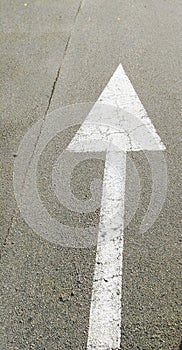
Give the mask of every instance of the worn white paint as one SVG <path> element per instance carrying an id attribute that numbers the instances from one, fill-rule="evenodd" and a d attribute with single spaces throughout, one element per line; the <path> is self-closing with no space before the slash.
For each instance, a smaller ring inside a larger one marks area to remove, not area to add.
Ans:
<path id="1" fill-rule="evenodd" d="M 98 239 L 96 261 L 93 285 L 92 298 L 90 313 L 90 324 L 89 329 L 87 349 L 120 349 L 121 303 L 122 271 L 123 247 L 124 215 L 125 172 L 126 174 L 126 152 L 118 152 L 108 151 L 106 157 L 104 177 L 102 198 Z"/>
<path id="2" fill-rule="evenodd" d="M 91 152 L 106 151 L 106 156 L 101 207 L 101 214 L 99 228 L 95 269 L 90 314 L 89 330 L 87 348 L 89 350 L 99 350 L 120 349 L 121 323 L 122 270 L 123 250 L 124 212 L 125 183 L 126 169 L 126 151 L 151 150 L 161 150 L 165 149 L 137 95 L 123 69 L 120 63 L 117 69 L 70 144 L 68 150 L 76 152 Z"/>
<path id="3" fill-rule="evenodd" d="M 69 150 L 77 152 L 86 152 L 91 151 L 95 152 L 102 151 L 106 151 L 109 143 L 122 150 L 130 151 L 149 150 L 164 150 L 165 148 L 160 139 L 153 125 L 135 91 L 121 64 L 120 64 L 113 75 L 90 112 L 82 125 L 68 147 Z"/>

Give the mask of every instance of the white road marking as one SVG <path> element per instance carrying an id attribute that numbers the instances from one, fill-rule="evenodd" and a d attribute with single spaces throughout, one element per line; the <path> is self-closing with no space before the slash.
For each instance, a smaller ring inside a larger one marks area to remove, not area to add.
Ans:
<path id="1" fill-rule="evenodd" d="M 99 233 L 97 245 L 97 251 L 92 296 L 92 300 L 90 312 L 90 322 L 87 349 L 120 349 L 121 301 L 122 273 L 123 245 L 124 215 L 125 172 L 126 174 L 126 152 L 118 152 L 108 151 L 106 157 L 104 178 L 99 229 Z"/>
<path id="2" fill-rule="evenodd" d="M 148 115 L 134 89 L 121 64 L 120 64 L 113 75 L 90 112 L 83 123 L 68 147 L 69 150 L 76 152 L 85 152 L 94 151 L 92 152 L 105 151 L 107 148 L 107 144 L 112 142 L 118 147 L 129 151 L 150 150 L 164 150 L 165 148 L 160 139 Z M 121 111 L 126 112 L 125 115 L 121 115 Z M 131 134 L 129 139 L 126 134 Z M 106 147 L 103 147 L 103 142 L 105 143 Z M 121 134 L 125 131 L 125 135 Z M 116 129 L 118 133 L 116 134 Z"/>
<path id="3" fill-rule="evenodd" d="M 89 350 L 116 350 L 120 349 L 121 335 L 121 313 L 122 279 L 123 243 L 124 217 L 124 208 L 126 165 L 126 151 L 153 150 L 164 150 L 165 148 L 156 132 L 154 127 L 151 122 L 132 85 L 120 64 L 75 136 L 68 147 L 69 151 L 80 152 L 91 152 L 106 151 L 106 156 L 102 198 L 101 205 L 101 214 L 99 228 L 95 270 L 94 275 L 87 348 Z"/>

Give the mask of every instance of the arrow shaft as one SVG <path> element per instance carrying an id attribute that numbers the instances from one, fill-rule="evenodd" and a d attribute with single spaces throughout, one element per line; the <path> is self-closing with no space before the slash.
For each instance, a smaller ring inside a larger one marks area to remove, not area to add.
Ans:
<path id="1" fill-rule="evenodd" d="M 104 177 L 100 219 L 95 268 L 91 304 L 87 350 L 91 350 L 95 349 L 100 350 L 113 349 L 115 350 L 120 349 L 121 333 L 121 303 L 122 281 L 123 244 L 124 218 L 125 176 L 126 178 L 126 153 L 122 151 L 108 151 L 106 157 Z"/>

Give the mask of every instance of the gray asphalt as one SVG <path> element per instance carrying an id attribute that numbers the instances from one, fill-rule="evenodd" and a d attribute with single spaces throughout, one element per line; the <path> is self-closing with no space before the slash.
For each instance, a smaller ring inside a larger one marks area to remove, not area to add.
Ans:
<path id="1" fill-rule="evenodd" d="M 2 350 L 50 350 L 54 349 L 69 350 L 86 349 L 88 331 L 90 303 L 96 248 L 66 248 L 48 241 L 32 230 L 25 222 L 16 203 L 13 187 L 13 165 L 17 155 L 19 144 L 26 132 L 40 119 L 43 123 L 52 116 L 48 114 L 65 105 L 87 102 L 94 103 L 120 62 L 121 62 L 135 89 L 166 147 L 165 155 L 168 171 L 168 191 L 166 201 L 160 214 L 154 225 L 143 235 L 139 233 L 140 224 L 149 203 L 151 192 L 151 176 L 149 167 L 144 155 L 139 152 L 129 156 L 133 161 L 139 173 L 141 184 L 141 199 L 135 215 L 125 232 L 122 310 L 122 350 L 179 350 L 181 341 L 181 307 L 182 303 L 181 282 L 181 217 L 180 188 L 181 152 L 180 146 L 182 83 L 182 47 L 181 43 L 182 23 L 182 7 L 181 0 L 143 0 L 113 1 L 105 0 L 93 1 L 89 0 L 55 1 L 31 1 L 27 3 L 1 0 L 2 29 L 1 34 L 1 78 L 2 94 L 1 103 L 2 135 L 1 140 L 2 158 L 1 241 L 2 309 Z M 99 214 L 98 210 L 85 217 L 71 213 L 54 202 L 50 185 L 50 174 L 56 147 L 52 142 L 42 155 L 37 172 L 39 192 L 42 200 L 52 216 L 71 226 L 86 225 L 88 221 L 98 228 Z M 78 198 L 84 199 L 89 196 L 89 183 L 94 176 L 102 178 L 104 163 L 99 160 L 83 164 L 80 169 L 76 169 L 72 183 L 73 191 Z M 60 134 L 57 142 L 65 149 L 76 129 Z"/>

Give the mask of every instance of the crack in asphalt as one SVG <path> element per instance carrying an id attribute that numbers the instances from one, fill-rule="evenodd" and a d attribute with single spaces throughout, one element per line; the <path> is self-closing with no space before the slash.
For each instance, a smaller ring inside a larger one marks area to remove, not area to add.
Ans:
<path id="1" fill-rule="evenodd" d="M 52 85 L 50 96 L 48 102 L 44 115 L 42 119 L 42 124 L 41 124 L 39 133 L 36 140 L 34 148 L 32 154 L 28 163 L 27 169 L 25 174 L 22 186 L 22 190 L 23 190 L 25 183 L 30 164 L 31 164 L 37 145 L 41 135 L 44 123 L 50 107 L 51 103 L 55 90 L 58 79 L 59 79 L 61 70 L 66 56 L 70 41 L 73 34 L 77 19 L 80 11 L 82 7 L 83 0 L 80 1 L 80 2 L 74 18 L 73 25 L 66 43 L 62 60 L 57 71 L 56 76 Z M 13 214 L 10 220 L 10 224 L 7 230 L 7 234 L 5 236 L 4 242 L 2 243 L 2 247 L 0 253 L 0 258 L 1 260 L 2 256 L 3 249 L 6 245 L 14 219 L 15 217 L 16 209 L 14 209 Z"/>
<path id="2" fill-rule="evenodd" d="M 3 241 L 2 247 L 0 253 L 0 260 L 2 256 L 3 249 L 5 246 L 7 242 L 8 237 L 10 233 L 10 232 L 13 222 L 15 215 L 15 211 L 14 209 L 13 214 L 10 220 L 10 224 L 7 230 L 7 234 L 5 236 L 4 243 Z"/>
<path id="3" fill-rule="evenodd" d="M 78 15 L 82 6 L 82 4 L 83 0 L 81 0 L 75 15 L 73 26 L 67 41 L 64 52 L 62 61 L 57 71 L 56 77 L 53 83 L 51 93 L 49 98 L 47 107 L 44 115 L 44 119 L 45 119 L 50 107 L 53 95 L 55 90 L 56 84 L 59 78 L 62 66 L 64 62 L 64 60 L 66 56 L 69 45 L 73 32 L 73 31 L 75 27 Z"/>
<path id="4" fill-rule="evenodd" d="M 50 95 L 48 102 L 47 108 L 46 108 L 42 122 L 42 125 L 40 126 L 40 130 L 36 140 L 34 148 L 27 167 L 27 171 L 26 171 L 22 187 L 23 190 L 25 183 L 25 182 L 29 167 L 31 163 L 33 157 L 35 153 L 36 148 L 41 135 L 45 120 L 49 110 L 54 93 L 58 79 L 59 79 L 61 70 L 66 56 L 69 45 L 73 33 L 74 27 L 75 29 L 76 22 L 79 12 L 81 8 L 82 2 L 83 0 L 80 3 L 75 15 L 73 26 L 67 41 L 64 52 L 63 56 L 62 61 L 57 71 L 55 79 L 53 83 Z"/>

